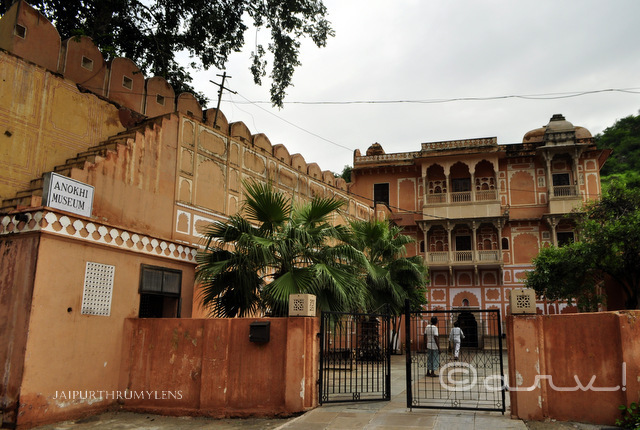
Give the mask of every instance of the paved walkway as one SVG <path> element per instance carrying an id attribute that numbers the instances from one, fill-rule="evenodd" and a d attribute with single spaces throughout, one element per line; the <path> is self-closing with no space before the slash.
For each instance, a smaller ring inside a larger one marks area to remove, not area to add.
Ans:
<path id="1" fill-rule="evenodd" d="M 410 411 L 406 405 L 406 387 L 405 356 L 392 356 L 391 389 L 391 401 L 384 401 L 338 404 L 327 404 L 308 412 L 301 416 L 283 424 L 279 429 L 283 430 L 358 429 L 374 430 L 397 429 L 414 429 L 418 428 L 427 430 L 434 429 L 450 430 L 463 429 L 485 429 L 489 430 L 510 429 L 528 429 L 523 421 L 510 419 L 508 410 L 503 416 L 500 412 L 482 412 L 432 409 L 414 409 Z M 507 399 L 507 408 L 509 404 Z"/>

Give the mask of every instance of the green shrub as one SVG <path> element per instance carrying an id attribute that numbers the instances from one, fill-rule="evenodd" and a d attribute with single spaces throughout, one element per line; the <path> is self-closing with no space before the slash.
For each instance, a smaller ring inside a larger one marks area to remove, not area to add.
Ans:
<path id="1" fill-rule="evenodd" d="M 633 402 L 628 406 L 624 405 L 620 405 L 619 408 L 622 414 L 622 418 L 616 420 L 616 425 L 625 429 L 636 430 L 640 429 L 640 406 L 637 402 Z"/>

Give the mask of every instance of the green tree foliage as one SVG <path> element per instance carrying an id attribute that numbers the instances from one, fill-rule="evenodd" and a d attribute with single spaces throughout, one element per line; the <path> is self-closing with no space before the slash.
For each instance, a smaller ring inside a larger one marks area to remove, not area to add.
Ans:
<path id="1" fill-rule="evenodd" d="M 345 165 L 340 175 L 337 175 L 337 177 L 341 177 L 342 178 L 348 183 L 352 182 L 351 181 L 351 174 L 353 169 L 351 166 Z"/>
<path id="2" fill-rule="evenodd" d="M 625 181 L 629 187 L 640 188 L 640 115 L 631 115 L 617 121 L 614 125 L 606 129 L 601 133 L 595 136 L 595 141 L 598 147 L 603 149 L 607 148 L 613 150 L 611 157 L 607 160 L 601 172 L 603 184 L 607 184 L 613 179 L 617 179 Z"/>
<path id="3" fill-rule="evenodd" d="M 269 312 L 275 316 L 287 315 L 289 294 L 308 293 L 316 295 L 318 307 L 322 310 L 347 311 L 365 308 L 365 289 L 361 274 L 367 263 L 362 253 L 343 241 L 350 235 L 346 226 L 332 226 L 331 215 L 342 206 L 343 202 L 333 199 L 315 198 L 308 204 L 297 206 L 266 184 L 245 184 L 247 194 L 242 213 L 231 217 L 227 223 L 215 222 L 205 232 L 206 244 L 204 250 L 198 254 L 196 276 L 201 285 L 199 299 L 212 316 L 221 317 L 247 316 L 259 310 Z"/>
<path id="4" fill-rule="evenodd" d="M 560 247 L 553 247 L 543 248 L 533 262 L 535 270 L 528 273 L 526 281 L 527 287 L 535 289 L 537 294 L 545 297 L 549 300 L 568 300 L 570 304 L 575 300 L 577 307 L 581 312 L 590 311 L 596 311 L 603 298 L 598 292 L 597 288 L 602 281 L 601 273 L 595 266 L 591 256 L 583 243 L 579 242 Z"/>
<path id="5" fill-rule="evenodd" d="M 328 37 L 333 36 L 333 31 L 325 18 L 326 8 L 321 0 L 145 0 L 28 0 L 31 4 L 53 22 L 63 39 L 79 35 L 89 35 L 106 57 L 123 56 L 134 60 L 144 73 L 165 77 L 178 92 L 193 91 L 191 73 L 175 58 L 179 52 L 188 52 L 194 67 L 224 69 L 231 53 L 239 51 L 245 43 L 244 36 L 250 21 L 256 29 L 265 28 L 269 30 L 271 41 L 266 49 L 258 44 L 252 54 L 250 70 L 257 85 L 266 74 L 267 63 L 265 59 L 268 50 L 272 55 L 271 82 L 271 100 L 274 105 L 281 106 L 296 67 L 300 65 L 299 57 L 300 39 L 308 37 L 319 47 L 325 46 Z M 0 14 L 4 14 L 14 0 L 1 0 Z"/>
<path id="6" fill-rule="evenodd" d="M 368 261 L 368 269 L 364 275 L 368 293 L 367 292 L 366 312 L 387 312 L 391 313 L 392 333 L 391 345 L 395 344 L 399 332 L 398 328 L 403 314 L 405 300 L 409 300 L 411 309 L 418 310 L 422 309 L 422 305 L 426 304 L 426 286 L 428 271 L 421 256 L 406 257 L 406 244 L 413 243 L 414 239 L 402 233 L 402 229 L 385 221 L 370 220 L 372 221 L 352 221 L 350 225 L 352 232 L 351 244 L 357 249 L 363 252 Z"/>
<path id="7" fill-rule="evenodd" d="M 536 289 L 537 293 L 551 299 L 577 299 L 578 305 L 585 309 L 593 309 L 594 303 L 600 299 L 596 294 L 595 286 L 605 274 L 610 276 L 622 290 L 625 298 L 626 309 L 639 309 L 640 279 L 640 189 L 627 187 L 623 182 L 613 181 L 601 200 L 588 204 L 577 225 L 581 237 L 580 241 L 561 248 L 551 248 L 542 251 L 534 261 L 535 270 L 528 274 L 527 285 Z"/>
<path id="8" fill-rule="evenodd" d="M 401 233 L 402 229 L 385 221 L 372 220 L 367 222 L 358 220 L 350 223 L 352 234 L 350 242 L 356 249 L 363 252 L 368 261 L 368 270 L 365 274 L 366 284 L 368 288 L 367 311 L 375 311 L 387 304 L 392 315 L 399 315 L 403 312 L 405 299 L 409 299 L 413 309 L 419 309 L 421 305 L 426 304 L 425 285 L 427 281 L 427 270 L 421 256 L 406 257 L 406 245 L 415 241 L 410 237 Z"/>

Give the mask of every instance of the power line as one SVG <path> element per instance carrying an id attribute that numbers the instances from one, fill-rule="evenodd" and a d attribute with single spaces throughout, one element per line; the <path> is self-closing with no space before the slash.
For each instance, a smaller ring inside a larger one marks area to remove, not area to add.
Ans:
<path id="1" fill-rule="evenodd" d="M 349 150 L 352 153 L 354 149 L 347 147 L 343 145 L 330 140 L 308 130 L 289 121 L 262 107 L 246 98 L 242 94 L 238 93 L 239 96 L 246 100 L 246 104 L 254 104 L 258 108 L 264 111 L 286 123 L 302 131 L 322 140 L 343 149 Z M 243 103 L 237 101 L 233 102 L 234 103 Z"/>
<path id="2" fill-rule="evenodd" d="M 485 101 L 511 99 L 538 100 L 550 100 L 572 98 L 601 93 L 614 92 L 632 94 L 640 94 L 640 88 L 611 88 L 604 89 L 569 92 L 532 94 L 517 95 L 519 94 L 481 97 L 461 97 L 453 98 L 402 100 L 358 100 L 336 101 L 284 101 L 283 104 L 316 105 L 339 105 L 362 104 L 438 104 L 465 101 Z M 245 98 L 249 104 L 271 104 L 271 101 L 251 101 Z"/>

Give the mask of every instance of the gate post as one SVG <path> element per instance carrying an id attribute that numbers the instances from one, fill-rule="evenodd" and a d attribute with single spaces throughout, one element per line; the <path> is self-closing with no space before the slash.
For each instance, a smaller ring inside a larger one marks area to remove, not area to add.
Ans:
<path id="1" fill-rule="evenodd" d="M 318 390 L 319 395 L 318 400 L 319 405 L 323 405 L 323 379 L 324 369 L 325 335 L 325 313 L 321 312 L 320 332 L 317 334 L 320 340 L 319 355 L 319 367 Z"/>
<path id="2" fill-rule="evenodd" d="M 405 339 L 406 361 L 406 383 L 407 403 L 407 407 L 411 410 L 413 401 L 412 398 L 412 389 L 411 382 L 412 378 L 411 371 L 411 338 L 410 303 L 408 299 L 405 299 Z"/>

